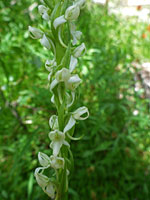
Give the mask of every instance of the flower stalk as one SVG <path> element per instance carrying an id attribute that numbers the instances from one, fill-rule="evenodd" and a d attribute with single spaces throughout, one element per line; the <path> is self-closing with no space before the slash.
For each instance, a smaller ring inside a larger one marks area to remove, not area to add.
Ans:
<path id="1" fill-rule="evenodd" d="M 50 89 L 52 96 L 51 101 L 56 107 L 57 115 L 52 115 L 49 120 L 50 130 L 48 136 L 50 140 L 50 147 L 52 150 L 52 155 L 47 155 L 43 153 L 39 152 L 38 159 L 41 166 L 35 170 L 35 177 L 39 185 L 43 190 L 51 199 L 60 200 L 68 200 L 68 182 L 69 176 L 73 169 L 74 162 L 73 159 L 73 155 L 70 148 L 71 140 L 78 140 L 82 138 L 82 136 L 78 138 L 74 137 L 74 132 L 76 121 L 88 119 L 89 114 L 89 110 L 84 106 L 72 111 L 72 107 L 76 99 L 77 88 L 81 83 L 80 77 L 76 74 L 74 72 L 78 62 L 78 58 L 84 55 L 86 49 L 84 43 L 79 45 L 78 42 L 82 33 L 76 29 L 75 22 L 78 18 L 82 8 L 84 7 L 85 0 L 70 1 L 68 0 L 43 0 L 43 5 L 39 5 L 38 9 L 41 16 L 49 25 L 50 30 L 42 30 L 29 26 L 30 36 L 34 39 L 39 39 L 42 46 L 53 53 L 53 59 L 45 61 L 45 69 L 49 72 L 48 78 Z M 47 170 L 51 170 L 51 178 L 44 174 Z"/>

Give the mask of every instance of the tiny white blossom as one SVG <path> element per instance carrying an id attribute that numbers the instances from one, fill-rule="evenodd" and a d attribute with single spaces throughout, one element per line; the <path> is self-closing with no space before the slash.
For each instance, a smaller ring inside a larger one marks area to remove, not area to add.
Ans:
<path id="1" fill-rule="evenodd" d="M 40 168 L 36 168 L 34 175 L 35 175 L 36 180 L 40 187 L 44 188 L 48 185 L 49 181 L 49 178 L 41 173 L 43 173 L 43 169 L 42 167 L 38 167 Z M 42 169 L 42 172 L 39 171 L 41 171 Z"/>
<path id="2" fill-rule="evenodd" d="M 72 75 L 66 83 L 66 88 L 72 91 L 73 91 L 78 87 L 81 82 L 81 80 L 77 74 L 73 75 Z"/>
<path id="3" fill-rule="evenodd" d="M 30 35 L 33 39 L 38 39 L 42 38 L 43 34 L 44 33 L 40 30 L 36 28 L 29 26 L 28 28 Z"/>
<path id="4" fill-rule="evenodd" d="M 47 195 L 53 199 L 55 196 L 55 191 L 56 193 L 55 186 L 52 182 L 51 182 L 49 178 L 43 174 L 43 170 L 46 168 L 42 167 L 38 167 L 40 168 L 36 168 L 34 175 L 35 175 L 36 180 L 39 185 Z"/>
<path id="5" fill-rule="evenodd" d="M 68 122 L 65 127 L 64 129 L 64 133 L 66 133 L 68 131 L 75 125 L 77 119 L 78 120 L 84 120 L 88 118 L 89 117 L 89 113 L 88 109 L 84 106 L 79 108 L 75 111 L 73 112 L 72 113 L 72 114 L 69 120 L 68 121 Z M 86 116 L 83 117 L 83 115 L 85 115 L 86 113 Z"/>
<path id="6" fill-rule="evenodd" d="M 79 5 L 75 4 L 76 5 L 73 5 L 67 8 L 65 12 L 65 15 L 63 15 L 59 17 L 54 20 L 53 25 L 55 29 L 62 24 L 66 23 L 68 21 L 73 21 L 77 19 L 79 17 L 80 11 Z"/>
<path id="7" fill-rule="evenodd" d="M 74 5 L 73 5 L 67 8 L 65 14 L 65 19 L 69 21 L 71 21 L 76 20 L 79 16 L 80 13 L 80 9 L 78 5 L 76 4 Z"/>
<path id="8" fill-rule="evenodd" d="M 64 158 L 60 157 L 58 157 L 53 155 L 51 157 L 50 155 L 51 168 L 52 166 L 55 170 L 56 169 L 64 168 Z"/>
<path id="9" fill-rule="evenodd" d="M 50 198 L 54 199 L 55 198 L 55 194 L 56 192 L 54 184 L 51 182 L 49 182 L 47 186 L 44 190 L 44 191 Z"/>
<path id="10" fill-rule="evenodd" d="M 66 141 L 65 140 L 65 134 L 62 132 L 58 130 L 53 130 L 55 131 L 51 131 L 49 134 L 49 137 L 52 142 L 51 142 L 50 146 L 53 150 L 53 155 L 56 156 L 59 154 L 60 148 L 61 148 L 63 144 L 67 146 L 70 146 L 68 142 Z"/>
<path id="11" fill-rule="evenodd" d="M 66 68 L 62 68 L 61 70 L 57 71 L 56 76 L 56 80 L 59 82 L 64 82 L 68 81 L 71 75 L 69 70 Z"/>

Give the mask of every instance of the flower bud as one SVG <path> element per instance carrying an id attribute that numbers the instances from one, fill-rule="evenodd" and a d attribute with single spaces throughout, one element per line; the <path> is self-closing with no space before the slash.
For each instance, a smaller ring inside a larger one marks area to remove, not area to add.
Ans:
<path id="1" fill-rule="evenodd" d="M 80 10 L 79 6 L 75 4 L 76 5 L 73 5 L 67 8 L 66 12 L 65 13 L 65 19 L 69 21 L 71 21 L 75 20 L 79 17 L 80 11 Z"/>
<path id="2" fill-rule="evenodd" d="M 42 38 L 43 34 L 44 33 L 40 30 L 36 28 L 29 26 L 28 28 L 30 35 L 33 39 L 38 39 Z"/>
<path id="3" fill-rule="evenodd" d="M 38 158 L 41 165 L 41 166 L 46 167 L 50 164 L 50 159 L 46 154 L 39 152 L 38 154 Z"/>
<path id="4" fill-rule="evenodd" d="M 75 49 L 73 53 L 74 57 L 78 58 L 79 57 L 84 55 L 86 50 L 85 44 L 83 43 Z"/>
<path id="5" fill-rule="evenodd" d="M 42 39 L 40 41 L 41 45 L 42 45 L 48 49 L 52 48 L 51 47 L 49 40 L 46 36 L 45 34 L 44 34 Z"/>

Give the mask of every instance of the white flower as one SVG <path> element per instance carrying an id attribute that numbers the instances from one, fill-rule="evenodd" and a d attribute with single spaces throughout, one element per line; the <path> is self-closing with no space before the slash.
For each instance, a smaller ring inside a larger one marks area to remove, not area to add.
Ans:
<path id="1" fill-rule="evenodd" d="M 44 188 L 48 185 L 49 181 L 49 178 L 41 173 L 43 173 L 43 169 L 45 168 L 40 167 L 38 169 L 37 167 L 34 174 L 37 182 L 40 186 L 40 187 Z M 42 172 L 39 172 L 40 171 Z"/>
<path id="2" fill-rule="evenodd" d="M 28 28 L 30 35 L 33 39 L 38 39 L 42 38 L 43 34 L 44 33 L 40 30 L 36 28 L 29 26 L 28 27 Z"/>
<path id="3" fill-rule="evenodd" d="M 87 108 L 87 107 L 84 106 L 77 109 L 77 110 L 72 113 L 73 118 L 77 120 L 84 120 L 88 118 L 89 116 L 89 112 Z M 82 116 L 85 114 L 86 114 L 86 116 Z"/>
<path id="4" fill-rule="evenodd" d="M 79 17 L 80 11 L 80 9 L 78 5 L 76 4 L 74 5 L 73 5 L 67 8 L 66 13 L 65 11 L 65 16 L 64 16 L 66 20 L 71 21 L 75 20 Z"/>
<path id="5" fill-rule="evenodd" d="M 57 130 L 59 129 L 58 120 L 58 116 L 54 115 L 52 115 L 49 120 L 49 124 L 51 129 L 54 130 L 58 129 Z"/>
<path id="6" fill-rule="evenodd" d="M 89 113 L 88 109 L 84 106 L 77 109 L 77 110 L 72 113 L 70 119 L 68 121 L 67 125 L 65 127 L 63 132 L 66 133 L 68 131 L 75 125 L 77 119 L 78 120 L 84 120 L 88 118 L 89 117 Z M 86 114 L 86 116 L 82 116 L 85 115 Z"/>
<path id="7" fill-rule="evenodd" d="M 38 8 L 39 13 L 42 17 L 43 19 L 48 20 L 49 20 L 48 10 L 50 10 L 48 8 L 43 5 L 39 5 Z"/>
<path id="8" fill-rule="evenodd" d="M 45 34 L 44 34 L 41 40 L 40 41 L 41 45 L 42 45 L 48 49 L 51 49 L 50 41 L 49 40 Z"/>
<path id="9" fill-rule="evenodd" d="M 67 146 L 70 146 L 68 142 L 66 141 L 65 140 L 65 134 L 62 132 L 58 130 L 53 130 L 55 131 L 51 131 L 49 134 L 49 137 L 52 142 L 51 142 L 50 146 L 53 150 L 53 155 L 56 156 L 59 154 L 60 148 L 61 148 L 63 144 Z"/>
<path id="10" fill-rule="evenodd" d="M 85 44 L 83 43 L 75 49 L 73 53 L 73 56 L 77 58 L 84 55 L 86 50 Z"/>
<path id="11" fill-rule="evenodd" d="M 54 198 L 55 196 L 55 191 L 56 193 L 55 186 L 50 180 L 47 176 L 43 175 L 43 171 L 45 168 L 40 167 L 36 169 L 34 174 L 37 182 L 39 185 L 43 190 L 49 197 Z"/>
<path id="12" fill-rule="evenodd" d="M 50 155 L 51 168 L 52 166 L 55 170 L 56 169 L 64 168 L 64 158 L 60 157 L 58 157 L 53 155 L 51 157 Z"/>
<path id="13" fill-rule="evenodd" d="M 75 45 L 76 45 L 78 40 L 80 40 L 82 33 L 83 32 L 77 31 L 76 32 L 76 27 L 74 23 L 70 23 L 70 31 L 73 38 L 72 44 Z"/>
<path id="14" fill-rule="evenodd" d="M 51 182 L 49 182 L 47 186 L 44 190 L 44 191 L 50 198 L 54 199 L 55 197 L 55 192 L 56 192 L 54 184 Z"/>
<path id="15" fill-rule="evenodd" d="M 71 75 L 69 70 L 66 68 L 62 68 L 61 70 L 57 71 L 56 76 L 56 80 L 59 82 L 64 82 L 68 81 Z"/>
<path id="16" fill-rule="evenodd" d="M 79 17 L 80 11 L 79 5 L 75 4 L 76 5 L 73 5 L 67 8 L 65 12 L 65 15 L 63 15 L 59 17 L 54 20 L 53 25 L 55 29 L 62 24 L 63 24 L 68 21 L 73 21 L 77 19 Z"/>
<path id="17" fill-rule="evenodd" d="M 38 155 L 39 163 L 40 163 L 42 167 L 46 167 L 50 166 L 50 159 L 46 154 L 39 152 Z"/>
<path id="18" fill-rule="evenodd" d="M 62 68 L 61 70 L 57 71 L 56 76 L 56 77 L 51 83 L 50 88 L 51 92 L 56 86 L 59 82 L 67 82 L 69 79 L 71 75 L 69 70 L 66 68 Z"/>
<path id="19" fill-rule="evenodd" d="M 74 91 L 78 86 L 81 82 L 81 80 L 77 74 L 73 75 L 72 75 L 69 80 L 65 83 L 67 89 L 72 90 L 70 91 Z"/>
<path id="20" fill-rule="evenodd" d="M 53 25 L 55 29 L 62 24 L 63 24 L 67 21 L 64 17 L 64 15 L 63 15 L 59 17 L 54 20 Z"/>

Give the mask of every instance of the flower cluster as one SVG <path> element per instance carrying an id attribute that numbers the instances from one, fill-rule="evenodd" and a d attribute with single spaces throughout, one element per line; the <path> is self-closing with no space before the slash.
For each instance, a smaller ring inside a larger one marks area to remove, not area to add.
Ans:
<path id="1" fill-rule="evenodd" d="M 81 137 L 77 138 L 73 137 L 75 125 L 77 120 L 84 120 L 88 118 L 89 114 L 88 109 L 84 106 L 72 111 L 72 106 L 76 99 L 76 90 L 81 82 L 81 80 L 78 74 L 74 74 L 74 72 L 78 62 L 78 58 L 84 55 L 86 49 L 84 43 L 78 46 L 78 41 L 82 34 L 80 31 L 76 30 L 75 21 L 79 17 L 80 11 L 84 7 L 85 0 L 78 0 L 73 2 L 73 5 L 68 5 L 68 1 L 64 0 L 55 1 L 42 0 L 43 5 L 38 6 L 39 13 L 42 17 L 50 26 L 50 31 L 42 30 L 29 26 L 29 30 L 30 36 L 34 39 L 40 39 L 40 43 L 47 49 L 52 51 L 53 55 L 53 59 L 45 61 L 45 68 L 49 71 L 48 79 L 50 86 L 50 90 L 52 94 L 51 102 L 56 105 L 57 115 L 52 115 L 49 120 L 49 123 L 51 131 L 48 135 L 50 140 L 50 146 L 53 155 L 49 156 L 43 153 L 39 152 L 38 157 L 41 167 L 38 167 L 35 171 L 35 175 L 37 182 L 43 190 L 50 198 L 63 199 L 63 195 L 67 192 L 68 184 L 68 176 L 71 170 L 73 164 L 72 159 L 73 159 L 70 147 L 70 141 L 80 139 Z M 53 173 L 50 178 L 46 175 L 47 169 L 51 168 Z M 65 34 L 67 30 L 68 34 Z"/>

